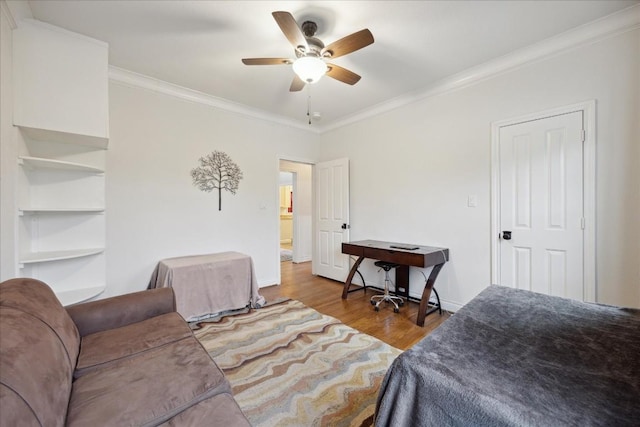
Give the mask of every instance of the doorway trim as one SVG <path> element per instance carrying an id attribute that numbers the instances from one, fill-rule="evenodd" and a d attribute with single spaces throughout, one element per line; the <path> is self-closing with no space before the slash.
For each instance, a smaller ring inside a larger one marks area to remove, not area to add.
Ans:
<path id="1" fill-rule="evenodd" d="M 596 100 L 587 101 L 503 120 L 492 122 L 491 127 L 491 232 L 490 238 L 491 246 L 491 284 L 500 284 L 500 272 L 499 241 L 498 237 L 500 230 L 500 191 L 499 174 L 500 170 L 499 153 L 499 140 L 500 128 L 503 127 L 569 113 L 578 112 L 583 112 L 583 124 L 585 133 L 583 147 L 583 214 L 585 221 L 583 233 L 583 300 L 589 302 L 597 302 L 596 233 Z"/>
<path id="2" fill-rule="evenodd" d="M 279 214 L 280 191 L 279 193 L 279 174 L 283 169 L 280 168 L 280 162 L 285 161 L 309 165 L 313 168 L 316 162 L 317 161 L 306 158 L 300 158 L 288 155 L 276 155 L 276 189 L 274 197 L 276 210 Z M 275 215 L 276 227 L 276 240 L 278 244 L 275 248 L 275 261 L 277 264 L 277 279 L 276 284 L 281 284 L 282 280 L 282 273 L 280 259 L 279 243 L 280 241 L 280 230 L 279 215 Z M 298 224 L 295 208 L 294 207 L 293 218 L 293 226 L 294 230 L 292 244 L 295 251 L 296 228 Z M 299 206 L 297 199 L 297 191 L 294 190 L 293 199 L 293 206 Z M 312 179 L 311 192 L 312 204 L 314 203 L 314 192 L 313 173 L 312 174 Z M 293 186 L 296 187 L 297 174 L 295 172 Z M 312 218 L 314 214 L 314 207 L 312 206 Z M 312 229 L 312 239 L 314 238 Z M 312 219 L 312 227 L 313 225 L 313 217 Z"/>

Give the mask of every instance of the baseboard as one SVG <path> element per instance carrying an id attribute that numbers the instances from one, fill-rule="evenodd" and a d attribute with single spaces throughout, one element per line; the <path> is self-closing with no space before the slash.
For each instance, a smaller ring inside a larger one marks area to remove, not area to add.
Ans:
<path id="1" fill-rule="evenodd" d="M 450 312 L 454 313 L 460 309 L 463 305 L 456 303 L 451 302 L 441 299 L 441 304 L 443 309 Z"/>
<path id="2" fill-rule="evenodd" d="M 442 309 L 451 312 L 455 312 L 459 310 L 464 305 L 443 299 L 440 295 L 440 302 Z M 376 283 L 372 284 L 368 282 L 367 288 L 374 288 L 382 292 L 384 289 L 384 285 Z M 422 295 L 414 292 L 410 292 L 409 297 L 413 299 L 414 303 L 421 299 Z M 351 283 L 358 286 L 361 286 L 361 283 L 357 283 L 360 282 L 355 280 Z"/>
<path id="3" fill-rule="evenodd" d="M 270 279 L 266 279 L 258 280 L 258 287 L 260 288 L 274 285 L 278 285 L 280 284 L 279 281 L 274 278 Z"/>

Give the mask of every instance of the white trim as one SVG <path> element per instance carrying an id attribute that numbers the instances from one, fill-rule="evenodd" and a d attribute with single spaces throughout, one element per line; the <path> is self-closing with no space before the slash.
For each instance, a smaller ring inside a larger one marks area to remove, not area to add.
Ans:
<path id="1" fill-rule="evenodd" d="M 113 66 L 109 66 L 109 80 L 126 86 L 140 88 L 221 109 L 319 134 L 363 120 L 430 97 L 464 88 L 531 63 L 546 59 L 565 51 L 602 40 L 609 37 L 640 28 L 640 5 L 635 5 L 565 32 L 446 78 L 418 91 L 408 93 L 362 110 L 335 122 L 322 126 L 309 126 L 305 123 L 204 93 Z"/>
<path id="2" fill-rule="evenodd" d="M 442 310 L 455 313 L 465 305 L 457 302 L 447 300 L 440 297 L 440 302 Z M 384 291 L 384 283 L 379 283 L 378 281 L 374 281 L 369 278 L 366 281 L 368 287 L 374 288 L 379 291 Z M 420 292 L 410 292 L 409 297 L 419 300 L 422 298 L 422 293 L 420 288 Z M 431 297 L 435 296 L 432 292 Z"/>
<path id="3" fill-rule="evenodd" d="M 322 127 L 310 127 L 297 121 L 190 89 L 115 67 L 110 66 L 109 79 L 130 86 L 139 87 L 260 119 L 282 124 L 315 133 L 322 133 L 366 119 L 423 99 L 469 86 L 533 62 L 542 60 L 567 50 L 598 41 L 611 36 L 636 29 L 640 27 L 640 5 L 635 5 L 527 47 L 446 78 L 425 89 L 409 93 L 373 106 Z"/>
<path id="4" fill-rule="evenodd" d="M 443 310 L 454 313 L 461 309 L 462 308 L 464 304 L 457 303 L 444 300 L 441 297 L 441 305 Z"/>
<path id="5" fill-rule="evenodd" d="M 0 0 L 0 8 L 5 16 L 6 16 L 9 27 L 13 30 L 17 28 L 16 22 L 10 9 L 7 4 L 5 0 Z"/>
<path id="6" fill-rule="evenodd" d="M 491 284 L 500 284 L 499 240 L 497 235 L 500 231 L 499 168 L 499 132 L 502 127 L 558 115 L 581 111 L 583 115 L 583 124 L 586 134 L 583 146 L 583 212 L 585 219 L 585 223 L 583 247 L 583 300 L 589 302 L 597 302 L 596 249 L 596 100 L 590 100 L 584 102 L 508 119 L 491 123 L 491 229 L 490 233 L 491 245 Z"/>
<path id="7" fill-rule="evenodd" d="M 22 19 L 26 19 L 33 18 L 33 14 L 30 5 L 27 1 L 7 0 L 0 0 L 0 6 L 4 11 L 7 16 L 12 30 L 17 28 L 19 23 Z"/>
<path id="8" fill-rule="evenodd" d="M 522 66 L 549 58 L 562 52 L 595 42 L 629 31 L 640 28 L 640 5 L 635 5 L 539 42 L 441 80 L 427 88 L 405 94 L 391 100 L 380 103 L 320 128 L 321 133 L 354 123 L 395 109 L 426 98 L 467 87 L 504 73 L 509 72 Z"/>
<path id="9" fill-rule="evenodd" d="M 310 128 L 307 124 L 267 112 L 262 110 L 237 103 L 221 98 L 164 81 L 113 66 L 109 66 L 109 80 L 129 87 L 139 88 L 193 102 L 254 118 L 280 124 L 315 133 L 319 133 L 316 128 Z"/>
<path id="10" fill-rule="evenodd" d="M 276 184 L 276 196 L 275 203 L 277 215 L 275 215 L 276 221 L 277 240 L 280 240 L 280 217 L 279 212 L 280 194 L 279 190 L 280 185 L 279 176 L 280 171 L 285 170 L 280 167 L 281 161 L 285 161 L 309 165 L 313 168 L 316 162 L 310 159 L 282 154 L 276 156 L 277 165 Z M 315 186 L 313 170 L 312 168 L 311 196 L 312 200 L 312 254 L 315 241 L 315 229 L 314 227 L 315 207 L 314 203 L 315 199 Z M 293 246 L 292 261 L 299 262 L 304 262 L 313 261 L 313 256 L 311 259 L 301 258 L 297 259 L 298 254 L 296 248 L 297 245 L 292 241 Z M 281 284 L 281 274 L 280 251 L 279 247 L 276 248 L 277 254 L 277 280 L 276 284 Z M 293 219 L 294 237 L 301 234 L 297 231 L 298 218 L 294 209 Z M 294 174 L 294 182 L 292 185 L 296 186 L 297 176 L 296 171 L 292 170 Z M 294 206 L 298 205 L 296 198 L 297 191 L 294 190 Z"/>
<path id="11" fill-rule="evenodd" d="M 258 287 L 261 288 L 280 284 L 280 281 L 273 278 L 268 278 L 270 279 L 266 279 L 258 280 Z"/>
<path id="12" fill-rule="evenodd" d="M 500 193 L 500 189 L 499 172 L 500 168 L 499 155 L 499 139 L 500 125 L 497 123 L 491 123 L 491 165 L 490 212 L 491 221 L 490 228 L 490 248 L 491 280 L 490 284 L 500 284 L 500 273 L 498 233 L 500 232 L 500 201 L 499 197 Z"/>
<path id="13" fill-rule="evenodd" d="M 273 214 L 273 218 L 275 225 L 276 241 L 280 241 L 280 182 L 279 178 L 280 172 L 280 161 L 283 157 L 277 154 L 276 159 L 276 180 L 274 200 L 275 211 Z M 276 284 L 280 285 L 282 282 L 280 254 L 280 250 L 279 245 L 273 249 L 276 253 L 275 256 L 275 260 L 277 267 L 277 279 Z"/>
<path id="14" fill-rule="evenodd" d="M 596 101 L 592 100 L 584 103 L 583 102 L 585 138 L 584 144 L 583 173 L 583 181 L 584 195 L 583 206 L 585 218 L 584 243 L 584 300 L 588 302 L 597 302 L 597 267 L 596 262 L 597 258 L 596 239 L 597 235 L 596 216 L 596 147 Z"/>

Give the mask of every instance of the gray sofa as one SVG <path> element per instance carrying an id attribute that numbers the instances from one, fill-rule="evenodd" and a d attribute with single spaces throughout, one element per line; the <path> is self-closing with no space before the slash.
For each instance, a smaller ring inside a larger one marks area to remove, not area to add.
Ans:
<path id="1" fill-rule="evenodd" d="M 0 426 L 60 426 L 67 425 L 90 426 L 158 426 L 222 425 L 226 427 L 250 425 L 232 396 L 230 385 L 222 372 L 194 336 L 188 325 L 176 311 L 174 296 L 171 288 L 144 291 L 63 308 L 48 285 L 33 279 L 13 279 L 0 283 Z"/>

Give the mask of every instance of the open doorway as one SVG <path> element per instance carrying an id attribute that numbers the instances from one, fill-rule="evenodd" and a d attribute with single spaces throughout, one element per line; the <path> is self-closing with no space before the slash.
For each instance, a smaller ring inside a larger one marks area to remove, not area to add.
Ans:
<path id="1" fill-rule="evenodd" d="M 294 172 L 280 171 L 279 186 L 279 217 L 280 225 L 280 262 L 288 262 L 293 260 L 293 185 L 295 174 Z"/>
<path id="2" fill-rule="evenodd" d="M 312 257 L 312 168 L 310 164 L 286 160 L 279 160 L 280 175 L 279 182 L 279 207 L 278 212 L 280 228 L 280 234 L 279 245 L 281 262 L 291 262 L 298 263 L 311 261 Z"/>

